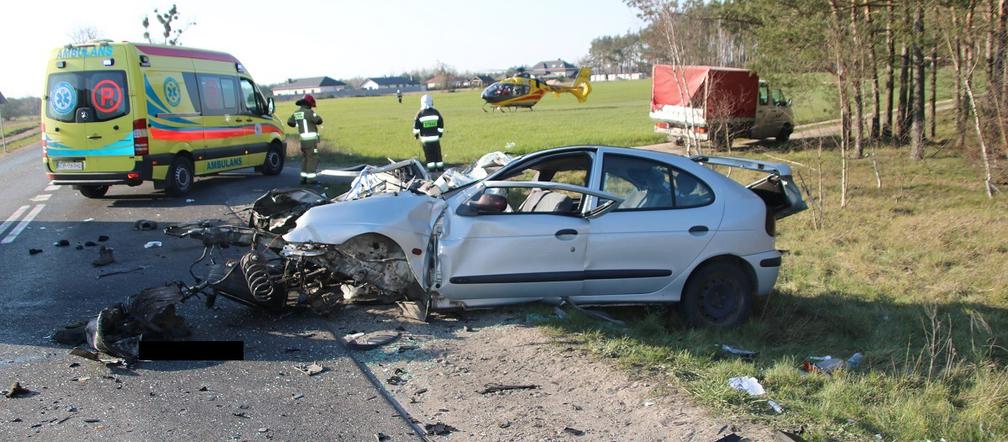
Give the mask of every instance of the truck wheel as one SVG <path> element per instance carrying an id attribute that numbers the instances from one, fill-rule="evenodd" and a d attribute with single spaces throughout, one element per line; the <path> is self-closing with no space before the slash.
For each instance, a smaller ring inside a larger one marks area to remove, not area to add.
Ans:
<path id="1" fill-rule="evenodd" d="M 89 198 L 94 199 L 100 198 L 106 195 L 110 187 L 106 185 L 83 185 L 78 187 L 79 192 L 85 197 Z"/>
<path id="2" fill-rule="evenodd" d="M 192 161 L 188 158 L 183 156 L 177 156 L 174 160 L 169 168 L 165 183 L 165 189 L 166 193 L 172 196 L 181 196 L 187 194 L 191 189 L 193 182 L 194 169 Z"/>
<path id="3" fill-rule="evenodd" d="M 793 131 L 793 127 L 789 125 L 784 125 L 776 137 L 776 141 L 783 143 L 788 141 Z"/>
<path id="4" fill-rule="evenodd" d="M 688 327 L 705 327 L 726 328 L 742 323 L 747 319 L 752 307 L 752 295 L 754 290 L 752 284 L 742 268 L 732 262 L 720 261 L 704 265 L 692 275 L 686 285 L 679 305 Z"/>
<path id="5" fill-rule="evenodd" d="M 258 168 L 261 173 L 268 176 L 274 176 L 281 173 L 284 165 L 284 157 L 280 147 L 276 144 L 272 144 L 267 152 L 263 165 Z"/>

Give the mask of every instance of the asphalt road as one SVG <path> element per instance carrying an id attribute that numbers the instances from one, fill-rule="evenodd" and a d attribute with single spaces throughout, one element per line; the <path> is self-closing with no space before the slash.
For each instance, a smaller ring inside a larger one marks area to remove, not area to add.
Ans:
<path id="1" fill-rule="evenodd" d="M 42 170 L 38 144 L 0 158 L 0 224 L 0 305 L 4 324 L 0 329 L 0 390 L 15 381 L 31 391 L 30 396 L 11 399 L 0 397 L 0 439 L 84 440 L 113 438 L 121 440 L 209 440 L 234 439 L 325 440 L 373 440 L 379 431 L 395 440 L 416 440 L 417 436 L 374 387 L 335 340 L 339 315 L 327 319 L 302 311 L 280 318 L 220 299 L 212 310 L 193 299 L 178 308 L 193 331 L 192 340 L 244 340 L 245 360 L 220 362 L 144 362 L 128 369 L 111 368 L 67 353 L 70 348 L 51 342 L 48 337 L 56 329 L 86 318 L 142 289 L 178 280 L 191 282 L 187 268 L 203 249 L 197 242 L 166 237 L 161 231 L 141 232 L 133 230 L 134 220 L 149 219 L 162 223 L 181 223 L 205 218 L 234 219 L 229 206 L 248 204 L 267 189 L 295 184 L 298 175 L 291 166 L 280 177 L 263 177 L 250 172 L 197 180 L 189 201 L 166 197 L 149 183 L 135 188 L 113 187 L 106 199 L 88 200 L 68 186 L 50 186 Z M 114 249 L 116 263 L 97 269 L 90 264 L 98 255 L 97 246 L 76 250 L 75 245 L 98 240 L 101 234 L 110 237 L 104 244 Z M 294 364 L 318 361 L 328 370 L 312 378 L 294 369 Z M 144 270 L 98 279 L 98 272 L 139 268 Z M 52 244 L 61 239 L 70 240 L 71 246 L 59 249 Z M 147 241 L 162 241 L 163 247 L 144 249 Z M 29 255 L 33 247 L 43 253 Z"/>

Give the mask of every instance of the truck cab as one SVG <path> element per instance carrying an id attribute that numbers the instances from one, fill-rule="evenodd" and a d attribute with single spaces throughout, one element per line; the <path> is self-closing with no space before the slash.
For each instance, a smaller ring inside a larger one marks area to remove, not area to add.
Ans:
<path id="1" fill-rule="evenodd" d="M 793 131 L 793 113 L 790 99 L 786 98 L 781 89 L 772 89 L 770 84 L 764 80 L 760 80 L 758 84 L 757 103 L 755 119 L 753 126 L 749 133 L 748 138 L 758 139 L 773 138 L 782 142 L 787 141 Z"/>

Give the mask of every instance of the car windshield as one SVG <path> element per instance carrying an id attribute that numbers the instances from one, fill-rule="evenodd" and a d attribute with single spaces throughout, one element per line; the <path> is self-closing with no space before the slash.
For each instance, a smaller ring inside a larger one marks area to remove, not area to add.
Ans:
<path id="1" fill-rule="evenodd" d="M 48 79 L 46 113 L 49 118 L 64 122 L 79 122 L 77 110 L 84 108 L 91 109 L 84 114 L 89 117 L 79 121 L 105 121 L 118 118 L 129 113 L 129 92 L 127 88 L 126 75 L 124 71 L 93 71 L 89 72 L 63 72 L 51 74 Z"/>

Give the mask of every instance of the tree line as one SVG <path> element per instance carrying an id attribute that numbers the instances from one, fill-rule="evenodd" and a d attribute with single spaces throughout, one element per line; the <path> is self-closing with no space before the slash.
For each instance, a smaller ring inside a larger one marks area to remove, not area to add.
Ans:
<path id="1" fill-rule="evenodd" d="M 954 146 L 977 154 L 984 168 L 984 185 L 988 196 L 997 192 L 999 183 L 1008 183 L 1008 176 L 1001 164 L 1008 160 L 1008 0 L 687 0 L 625 0 L 648 25 L 638 33 L 644 63 L 699 64 L 744 67 L 777 75 L 829 72 L 835 83 L 840 127 L 839 143 L 846 177 L 846 158 L 864 158 L 866 146 L 882 143 L 908 147 L 909 159 L 923 160 L 928 141 L 936 136 L 937 74 L 943 67 L 953 71 L 955 87 L 952 97 L 955 129 Z M 966 135 L 973 133 L 977 146 L 966 146 Z"/>

